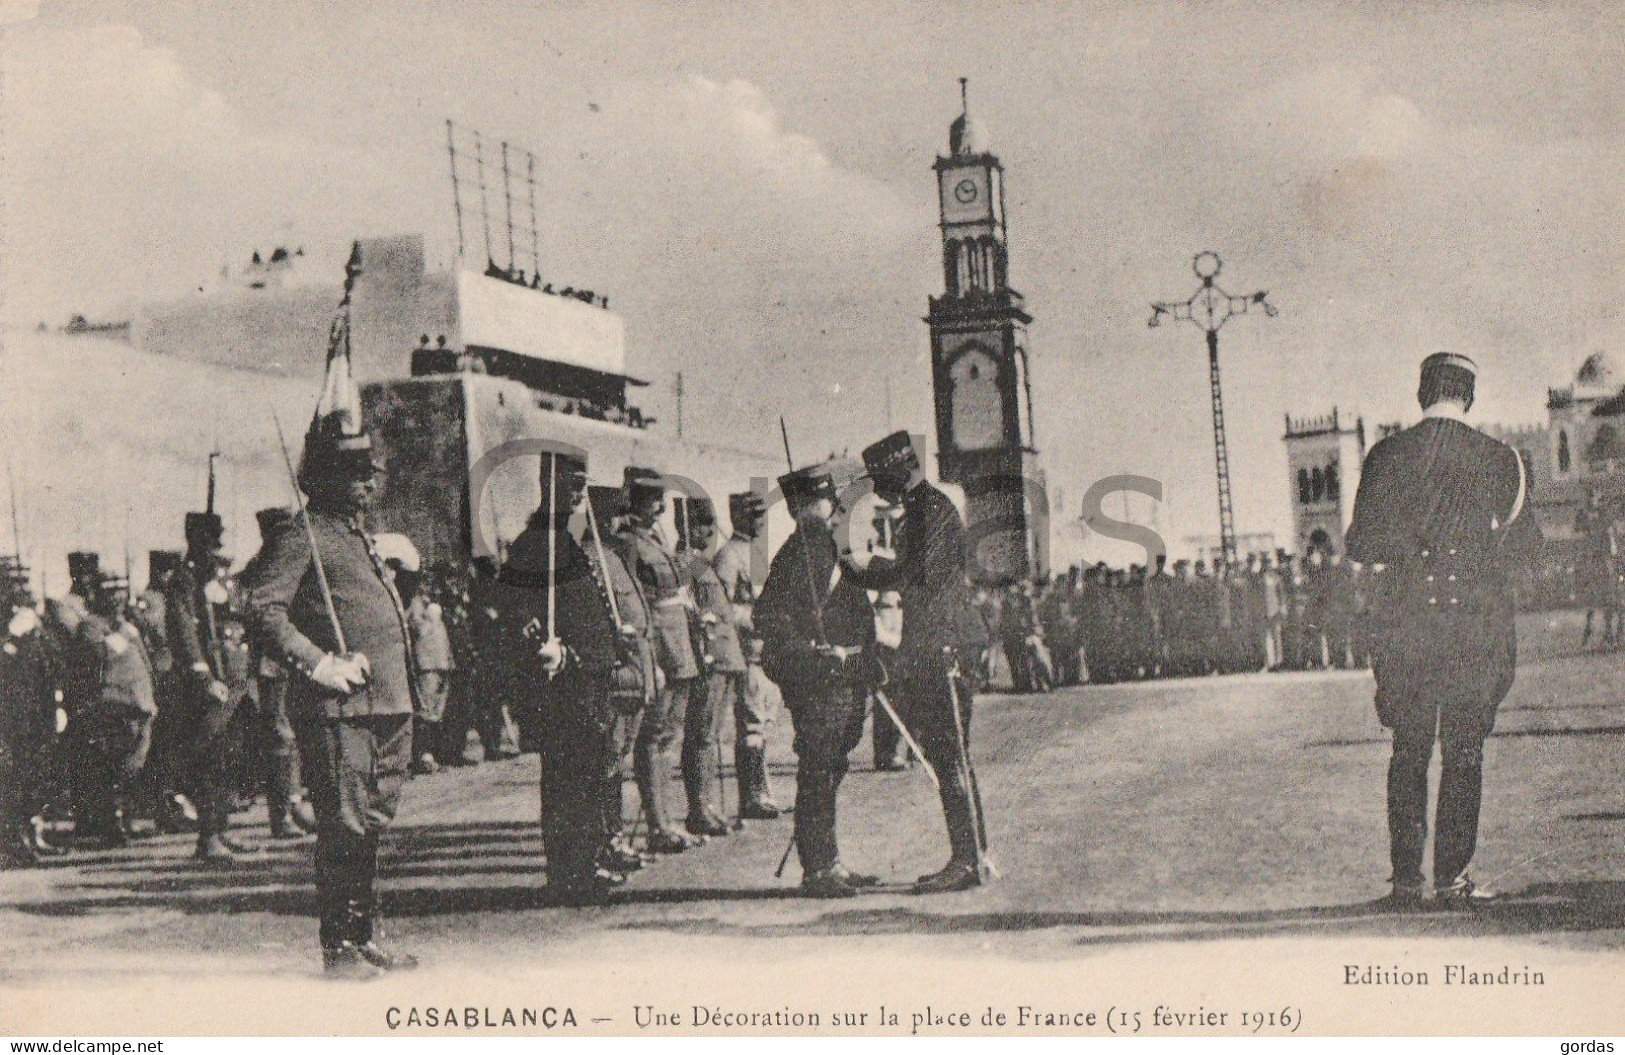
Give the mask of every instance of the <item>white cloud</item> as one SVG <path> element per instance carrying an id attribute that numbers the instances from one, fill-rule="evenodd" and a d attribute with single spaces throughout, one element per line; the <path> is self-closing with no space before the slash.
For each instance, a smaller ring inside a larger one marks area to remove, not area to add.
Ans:
<path id="1" fill-rule="evenodd" d="M 59 31 L 33 27 L 9 35 L 4 43 L 6 155 L 4 177 L 7 245 L 13 249 L 7 274 L 8 310 L 56 317 L 84 305 L 107 307 L 111 295 L 137 299 L 180 292 L 212 273 L 221 263 L 278 239 L 340 242 L 347 234 L 340 226 L 389 220 L 401 200 L 399 176 L 359 151 L 343 149 L 287 128 L 255 128 L 220 93 L 190 78 L 172 50 L 151 46 L 132 28 L 104 25 Z"/>

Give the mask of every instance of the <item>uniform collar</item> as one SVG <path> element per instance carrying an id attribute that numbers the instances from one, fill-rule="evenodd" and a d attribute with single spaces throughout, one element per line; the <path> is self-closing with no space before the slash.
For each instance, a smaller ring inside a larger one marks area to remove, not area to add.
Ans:
<path id="1" fill-rule="evenodd" d="M 1423 418 L 1440 418 L 1454 421 L 1465 424 L 1465 417 L 1466 411 L 1458 404 L 1452 401 L 1443 401 L 1434 404 L 1424 409 Z"/>

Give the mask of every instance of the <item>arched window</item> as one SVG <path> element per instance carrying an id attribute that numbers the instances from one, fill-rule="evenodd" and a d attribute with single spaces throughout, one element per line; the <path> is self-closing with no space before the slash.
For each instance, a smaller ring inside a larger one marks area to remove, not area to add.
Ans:
<path id="1" fill-rule="evenodd" d="M 969 243 L 965 241 L 955 241 L 956 268 L 958 279 L 956 289 L 961 296 L 970 291 L 974 281 L 972 257 Z"/>
<path id="2" fill-rule="evenodd" d="M 1326 498 L 1331 501 L 1340 501 L 1340 483 L 1337 464 L 1333 463 L 1327 466 L 1324 471 Z"/>
<path id="3" fill-rule="evenodd" d="M 1002 396 L 999 386 L 999 365 L 988 351 L 974 344 L 955 359 L 950 368 L 954 445 L 963 450 L 989 449 L 1000 444 L 1006 438 Z"/>
<path id="4" fill-rule="evenodd" d="M 1308 505 L 1312 500 L 1312 484 L 1308 469 L 1300 468 L 1298 472 L 1298 491 L 1300 504 Z"/>
<path id="5" fill-rule="evenodd" d="M 1571 468 L 1571 455 L 1569 439 L 1566 430 L 1560 430 L 1558 437 L 1557 464 L 1559 473 L 1568 473 Z"/>
<path id="6" fill-rule="evenodd" d="M 1318 502 L 1325 496 L 1325 483 L 1322 471 L 1319 467 L 1314 467 L 1311 472 L 1311 481 L 1312 497 L 1314 501 Z"/>
<path id="7" fill-rule="evenodd" d="M 1618 431 L 1612 425 L 1604 424 L 1598 427 L 1586 451 L 1586 457 L 1593 471 L 1601 471 L 1608 463 L 1625 457 L 1625 444 L 1622 444 Z"/>

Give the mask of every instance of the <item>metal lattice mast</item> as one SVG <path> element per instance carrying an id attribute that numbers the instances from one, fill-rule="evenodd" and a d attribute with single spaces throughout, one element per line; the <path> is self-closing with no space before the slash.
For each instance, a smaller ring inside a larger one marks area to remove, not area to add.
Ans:
<path id="1" fill-rule="evenodd" d="M 454 203 L 459 260 L 463 255 L 465 250 L 465 238 L 460 193 L 454 125 L 452 119 L 447 119 L 447 144 Z"/>
<path id="2" fill-rule="evenodd" d="M 1260 305 L 1270 318 L 1278 312 L 1267 300 L 1267 293 L 1263 291 L 1240 297 L 1230 295 L 1214 283 L 1223 263 L 1215 252 L 1203 251 L 1193 258 L 1193 270 L 1203 284 L 1188 300 L 1181 302 L 1156 302 L 1148 325 L 1157 327 L 1165 316 L 1178 321 L 1189 321 L 1205 331 L 1209 362 L 1209 370 L 1220 522 L 1220 541 L 1223 558 L 1227 565 L 1235 566 L 1238 554 L 1222 393 L 1218 332 L 1231 317 L 1247 313 L 1251 306 Z"/>

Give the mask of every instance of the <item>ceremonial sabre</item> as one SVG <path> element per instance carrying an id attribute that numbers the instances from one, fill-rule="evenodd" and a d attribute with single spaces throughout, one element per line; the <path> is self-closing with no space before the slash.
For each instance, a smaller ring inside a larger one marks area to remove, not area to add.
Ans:
<path id="1" fill-rule="evenodd" d="M 899 716 L 885 692 L 877 687 L 873 691 L 874 699 L 897 729 L 907 748 L 918 758 L 934 786 L 940 791 L 940 779 L 931 763 L 927 759 L 925 753 Z"/>
<path id="2" fill-rule="evenodd" d="M 336 646 L 340 654 L 348 655 L 347 645 L 337 616 L 332 594 L 326 575 L 314 529 L 310 521 L 304 496 L 298 484 L 297 477 L 279 417 L 273 407 L 272 415 L 285 465 L 287 469 L 300 518 L 305 527 L 318 584 L 335 638 Z"/>
<path id="3" fill-rule="evenodd" d="M 547 605 L 547 639 L 550 643 L 556 637 L 556 588 L 555 584 L 556 568 L 556 530 L 551 522 L 548 526 L 548 582 Z M 558 515 L 556 508 L 557 494 L 555 480 L 556 476 L 557 454 L 549 453 L 548 501 L 549 517 L 556 520 Z"/>
<path id="4" fill-rule="evenodd" d="M 976 864 L 979 878 L 985 873 L 998 878 L 1000 873 L 992 861 L 988 851 L 984 814 L 978 784 L 965 737 L 958 686 L 958 663 L 956 658 L 947 673 L 947 677 L 960 763 L 972 801 L 977 853 Z"/>

